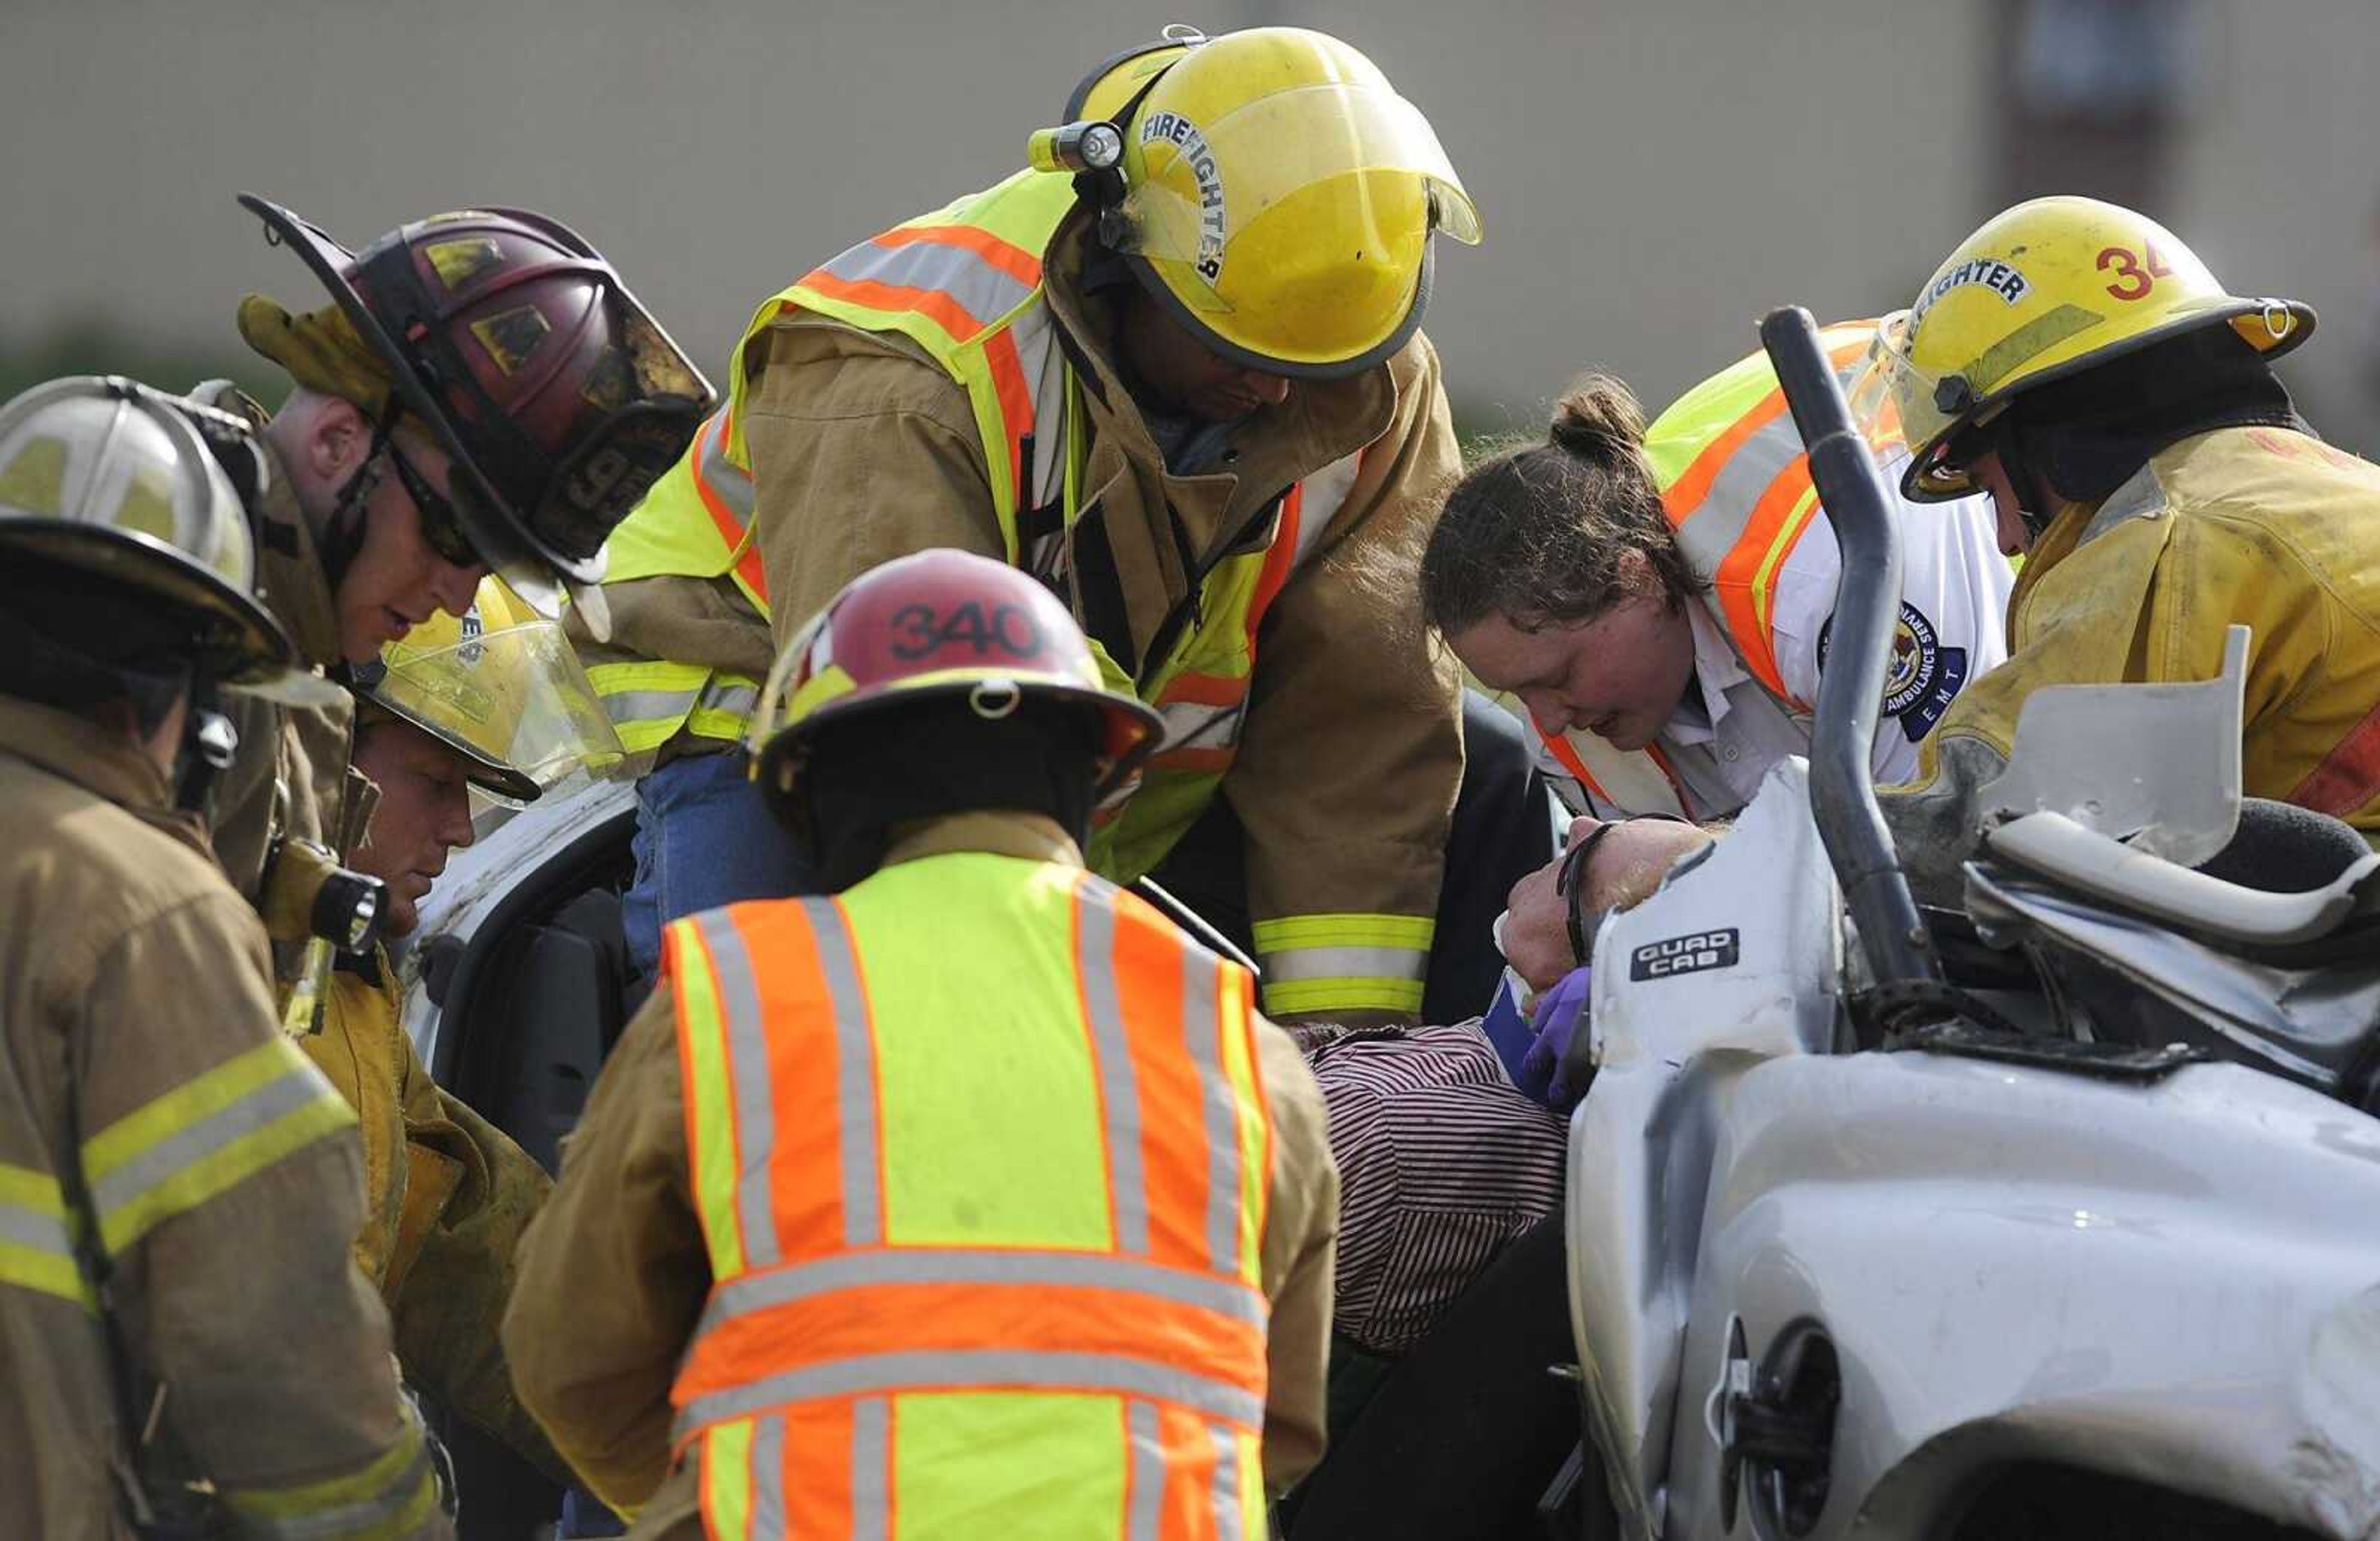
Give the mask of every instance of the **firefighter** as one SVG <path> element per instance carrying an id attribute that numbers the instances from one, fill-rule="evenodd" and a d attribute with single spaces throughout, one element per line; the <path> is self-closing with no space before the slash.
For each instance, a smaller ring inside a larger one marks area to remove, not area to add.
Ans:
<path id="1" fill-rule="evenodd" d="M 519 1236 L 552 1185 L 542 1168 L 515 1142 L 431 1080 L 401 1021 L 402 984 L 384 947 L 337 960 L 319 1030 L 297 1040 L 358 1112 L 369 1214 L 356 1243 L 358 1262 L 386 1299 L 407 1382 L 565 1481 L 568 1474 L 514 1398 L 496 1338 Z M 618 743 L 557 623 L 540 616 L 500 578 L 489 576 L 461 617 L 431 616 L 354 673 L 358 726 L 354 764 L 379 790 L 366 836 L 350 856 L 355 868 L 388 885 L 387 940 L 403 940 L 419 927 L 419 907 L 454 850 L 473 843 L 471 791 L 499 804 L 524 807 L 565 776 L 618 763 Z"/>
<path id="2" fill-rule="evenodd" d="M 264 594 L 310 666 L 359 667 L 432 613 L 460 614 L 491 568 L 551 614 L 566 587 L 595 603 L 605 535 L 687 443 L 714 394 L 596 250 L 561 224 L 528 212 L 465 211 L 407 224 L 355 255 L 285 208 L 248 196 L 273 239 L 298 252 L 333 302 L 302 314 L 254 294 L 237 310 L 243 339 L 286 372 L 293 390 L 273 417 L 225 383 L 201 388 L 205 398 L 258 424 L 263 459 L 245 489 L 259 524 Z M 292 843 L 335 861 L 361 839 L 370 817 L 370 783 L 349 769 L 353 710 L 344 698 L 322 709 L 257 703 L 239 721 L 244 752 L 219 789 L 212 812 L 218 851 L 236 884 L 271 914 L 305 913 L 271 893 L 324 864 L 282 860 Z M 319 989 L 330 953 L 275 932 L 283 985 Z"/>
<path id="3" fill-rule="evenodd" d="M 2005 768 L 2022 701 L 2042 686 L 2203 680 L 2218 674 L 2228 625 L 2253 628 L 2244 701 L 2243 790 L 2347 820 L 2372 840 L 2380 828 L 2380 467 L 2321 443 L 2270 368 L 2313 333 L 2314 313 L 2298 301 L 2231 296 L 2173 234 L 2131 210 L 2066 196 L 2022 203 L 1986 223 L 1947 258 L 1908 311 L 1888 321 L 1880 368 L 1860 394 L 1897 412 L 1914 456 L 1901 478 L 1904 496 L 1930 502 L 1988 491 L 2005 544 L 2027 554 L 2010 608 L 2010 660 L 1963 694 L 1927 745 L 1917 783 L 1881 800 L 1919 892 L 1956 903 L 1960 864 L 1980 836 L 1980 794 Z"/>
<path id="4" fill-rule="evenodd" d="M 241 502 L 208 444 L 237 450 L 240 424 L 120 380 L 72 379 L 40 386 L 0 408 L 0 1020 L 9 1043 L 0 1068 L 0 1532 L 58 1541 L 140 1535 L 316 1537 L 446 1535 L 423 1435 L 393 1375 L 388 1317 L 348 1251 L 361 1219 L 353 1114 L 276 1025 L 263 929 L 214 862 L 192 803 L 231 746 L 216 688 L 291 690 L 292 643 L 252 595 L 253 552 Z"/>
<path id="5" fill-rule="evenodd" d="M 1143 774 L 1094 825 L 1092 868 L 1127 883 L 1161 865 L 1261 959 L 1266 1010 L 1278 1015 L 1411 1019 L 1438 974 L 1471 967 L 1457 1015 L 1477 1008 L 1497 971 L 1484 937 L 1505 884 L 1550 850 L 1542 808 L 1516 811 L 1529 770 L 1516 734 L 1488 713 L 1475 757 L 1509 751 L 1504 829 L 1535 835 L 1511 872 L 1440 894 L 1451 821 L 1465 767 L 1463 699 L 1454 670 L 1362 579 L 1381 564 L 1406 571 L 1458 455 L 1435 353 L 1419 331 L 1437 233 L 1475 241 L 1477 215 L 1427 121 L 1359 52 L 1318 32 L 1266 27 L 1208 40 L 1177 36 L 1102 67 L 1074 93 L 1066 128 L 1037 139 L 1036 166 L 850 248 L 762 303 L 730 362 L 729 401 L 613 540 L 607 589 L 617 636 L 585 653 L 628 750 L 655 758 L 640 789 L 637 882 L 626 898 L 631 956 L 650 973 L 663 921 L 734 899 L 815 890 L 732 758 L 773 650 L 848 580 L 884 559 L 934 545 L 967 549 L 1028 571 L 1067 601 L 1111 685 L 1151 704 L 1168 728 Z M 1504 835 L 1459 840 L 1469 868 L 1495 868 Z M 1469 904 L 1477 924 L 1437 925 L 1447 904 Z"/>
<path id="6" fill-rule="evenodd" d="M 1159 715 L 1109 686 L 1064 606 L 1026 575 L 973 553 L 933 550 L 888 563 L 850 584 L 785 649 L 753 719 L 759 793 L 841 896 L 746 902 L 671 923 L 661 981 L 602 1074 L 551 1201 L 529 1230 L 504 1337 L 518 1391 L 593 1491 L 654 1537 L 883 1535 L 895 1507 L 904 1536 L 1264 1535 L 1263 1503 L 1319 1455 L 1337 1195 L 1318 1090 L 1287 1036 L 1257 1013 L 1252 979 L 1082 866 L 1093 806 L 1157 744 Z"/>

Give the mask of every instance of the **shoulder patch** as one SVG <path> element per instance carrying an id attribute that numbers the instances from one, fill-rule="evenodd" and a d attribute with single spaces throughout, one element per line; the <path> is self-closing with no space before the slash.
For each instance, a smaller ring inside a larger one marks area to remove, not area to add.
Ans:
<path id="1" fill-rule="evenodd" d="M 1967 649 L 1941 645 L 1937 629 L 1915 605 L 1903 600 L 1895 629 L 1891 658 L 1887 672 L 1882 712 L 1897 721 L 1912 743 L 1921 741 L 1950 706 L 1970 674 Z M 1829 649 L 1832 616 L 1821 627 L 1817 648 L 1818 666 L 1823 673 Z"/>

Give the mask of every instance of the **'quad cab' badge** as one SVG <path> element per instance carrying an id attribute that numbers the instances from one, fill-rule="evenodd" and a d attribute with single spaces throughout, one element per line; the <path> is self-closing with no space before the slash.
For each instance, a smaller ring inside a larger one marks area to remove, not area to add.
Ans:
<path id="1" fill-rule="evenodd" d="M 1637 948 L 1631 957 L 1630 977 L 1633 982 L 1659 979 L 1736 965 L 1739 957 L 1739 930 L 1728 927 L 1656 941 Z"/>

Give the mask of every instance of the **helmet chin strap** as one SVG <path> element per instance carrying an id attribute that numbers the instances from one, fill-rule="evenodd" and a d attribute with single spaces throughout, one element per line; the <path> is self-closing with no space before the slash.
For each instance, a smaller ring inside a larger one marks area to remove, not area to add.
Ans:
<path id="1" fill-rule="evenodd" d="M 364 503 L 380 483 L 380 461 L 391 440 L 401 411 L 393 398 L 375 423 L 367 455 L 339 488 L 333 509 L 323 524 L 317 543 L 318 555 L 331 588 L 336 591 L 366 539 Z"/>
<path id="2" fill-rule="evenodd" d="M 2027 534 L 2028 544 L 2037 541 L 2054 520 L 2058 502 L 2045 478 L 2032 468 L 2020 445 L 2017 429 L 2011 415 L 2006 414 L 1980 429 L 2018 500 L 2020 519 Z"/>

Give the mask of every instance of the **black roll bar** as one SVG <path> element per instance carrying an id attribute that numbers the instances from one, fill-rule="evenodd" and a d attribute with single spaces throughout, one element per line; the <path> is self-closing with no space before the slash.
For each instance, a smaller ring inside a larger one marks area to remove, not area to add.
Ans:
<path id="1" fill-rule="evenodd" d="M 1812 805 L 1815 822 L 1880 990 L 1942 982 L 1942 969 L 1896 855 L 1874 792 L 1870 750 L 1882 699 L 1900 596 L 1900 550 L 1892 504 L 1868 446 L 1852 421 L 1848 405 L 1808 310 L 1791 307 L 1771 311 L 1760 323 L 1761 337 L 1804 444 L 1816 493 L 1840 548 L 1841 575 L 1826 668 L 1820 685 L 1810 752 Z"/>

